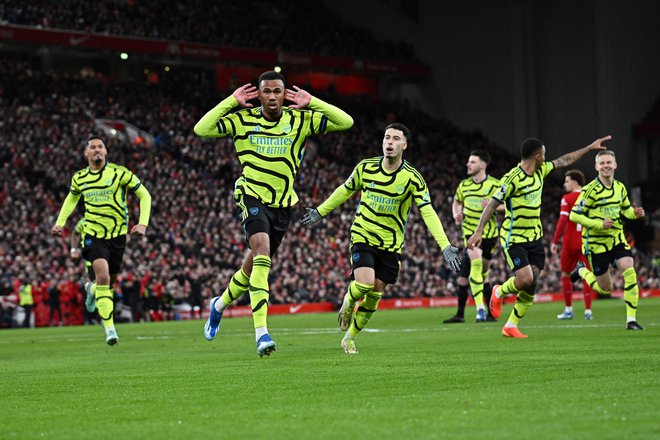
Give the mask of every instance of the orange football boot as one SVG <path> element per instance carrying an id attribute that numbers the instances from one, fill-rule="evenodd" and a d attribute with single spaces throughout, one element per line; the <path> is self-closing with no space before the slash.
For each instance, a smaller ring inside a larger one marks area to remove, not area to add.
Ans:
<path id="1" fill-rule="evenodd" d="M 506 327 L 506 326 L 502 328 L 502 334 L 504 337 L 515 338 L 528 338 L 528 336 L 520 332 L 520 330 L 516 327 Z"/>
<path id="2" fill-rule="evenodd" d="M 502 304 L 503 300 L 503 296 L 498 298 L 495 293 L 498 288 L 500 288 L 500 285 L 494 285 L 492 289 L 490 301 L 489 305 L 490 313 L 495 319 L 499 318 L 501 314 Z"/>

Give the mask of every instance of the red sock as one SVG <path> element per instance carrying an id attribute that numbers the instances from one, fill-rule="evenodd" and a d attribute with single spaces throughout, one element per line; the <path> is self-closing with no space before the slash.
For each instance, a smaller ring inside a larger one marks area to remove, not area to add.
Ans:
<path id="1" fill-rule="evenodd" d="M 569 276 L 562 276 L 561 280 L 564 299 L 566 307 L 572 307 L 572 302 L 573 286 Z"/>
<path id="2" fill-rule="evenodd" d="M 593 294 L 593 289 L 589 286 L 587 282 L 583 280 L 583 291 L 584 297 L 585 309 L 591 309 L 591 306 Z"/>

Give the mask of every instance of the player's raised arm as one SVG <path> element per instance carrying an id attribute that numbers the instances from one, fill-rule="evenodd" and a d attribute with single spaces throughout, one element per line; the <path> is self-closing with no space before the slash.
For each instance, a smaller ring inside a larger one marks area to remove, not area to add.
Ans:
<path id="1" fill-rule="evenodd" d="M 348 113 L 333 105 L 329 104 L 294 85 L 293 90 L 289 89 L 286 90 L 285 99 L 294 103 L 288 107 L 298 109 L 307 108 L 322 113 L 327 119 L 327 124 L 322 128 L 322 132 L 342 131 L 351 128 L 353 124 L 353 119 Z"/>
<path id="2" fill-rule="evenodd" d="M 597 139 L 591 144 L 580 149 L 563 155 L 556 159 L 552 161 L 553 164 L 556 169 L 568 166 L 574 163 L 587 153 L 591 151 L 598 150 L 604 150 L 607 148 L 601 144 L 611 139 L 610 135 L 604 137 Z"/>
<path id="3" fill-rule="evenodd" d="M 248 102 L 258 97 L 258 90 L 253 84 L 245 84 L 234 91 L 232 95 L 226 98 L 215 107 L 207 112 L 197 123 L 194 128 L 195 134 L 201 137 L 222 137 L 233 133 L 233 124 L 229 121 L 225 121 L 224 118 L 231 110 L 237 106 L 248 108 L 254 107 Z"/>

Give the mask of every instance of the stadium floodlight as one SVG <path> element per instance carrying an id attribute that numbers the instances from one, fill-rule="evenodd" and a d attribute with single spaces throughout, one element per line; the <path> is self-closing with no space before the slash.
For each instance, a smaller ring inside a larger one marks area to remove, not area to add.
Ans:
<path id="1" fill-rule="evenodd" d="M 128 54 L 126 52 L 122 52 L 121 54 L 120 52 L 120 58 L 123 60 L 127 60 L 128 58 Z"/>
<path id="2" fill-rule="evenodd" d="M 280 73 L 282 70 L 283 69 L 279 66 L 275 66 L 273 70 L 278 73 Z"/>

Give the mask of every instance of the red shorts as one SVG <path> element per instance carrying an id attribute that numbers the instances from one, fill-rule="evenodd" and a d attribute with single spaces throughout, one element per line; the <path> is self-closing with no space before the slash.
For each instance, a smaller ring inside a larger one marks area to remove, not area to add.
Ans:
<path id="1" fill-rule="evenodd" d="M 574 270 L 576 265 L 578 261 L 583 261 L 590 270 L 590 266 L 586 258 L 582 253 L 581 248 L 570 248 L 562 247 L 560 257 L 561 271 L 566 273 L 570 273 Z"/>

